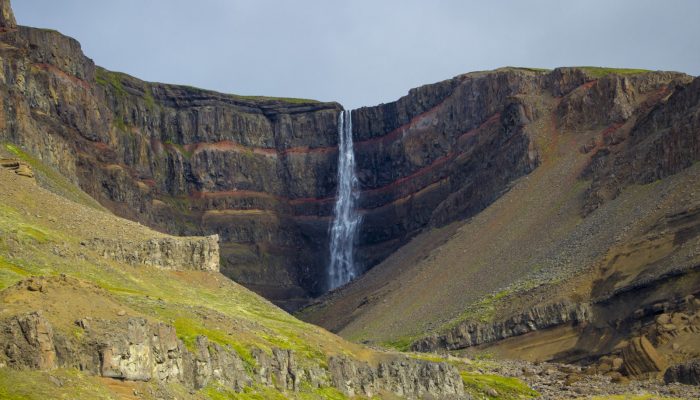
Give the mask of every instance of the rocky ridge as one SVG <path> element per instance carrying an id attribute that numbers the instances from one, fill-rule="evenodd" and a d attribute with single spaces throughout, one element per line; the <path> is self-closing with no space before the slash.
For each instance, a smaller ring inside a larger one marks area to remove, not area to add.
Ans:
<path id="1" fill-rule="evenodd" d="M 302 384 L 317 388 L 332 385 L 348 396 L 360 395 L 370 397 L 383 393 L 391 393 L 408 398 L 461 398 L 465 396 L 462 381 L 454 366 L 400 357 L 393 361 L 381 362 L 376 367 L 345 357 L 330 357 L 327 369 L 319 365 L 305 367 L 297 362 L 293 351 L 273 348 L 269 354 L 261 350 L 252 351 L 254 362 L 244 361 L 234 349 L 209 341 L 206 336 L 197 336 L 192 348 L 188 348 L 178 336 L 174 326 L 137 317 L 127 317 L 117 320 L 87 317 L 74 321 L 80 335 L 70 337 L 55 329 L 40 310 L 4 319 L 1 323 L 3 349 L 0 359 L 3 366 L 44 370 L 60 368 L 75 368 L 98 376 L 129 381 L 152 381 L 162 384 L 179 383 L 196 391 L 214 383 L 239 392 L 256 383 L 283 391 L 298 392 Z M 80 285 L 83 290 L 100 290 L 82 285 L 66 276 L 48 279 L 36 278 L 19 283 L 9 291 L 24 290 L 42 292 L 54 290 L 57 285 Z"/>
<path id="2" fill-rule="evenodd" d="M 138 241 L 96 238 L 84 242 L 84 244 L 103 256 L 119 262 L 124 262 L 131 265 L 139 265 L 154 266 L 166 269 L 185 270 L 198 270 L 219 272 L 219 239 L 217 235 L 205 237 L 171 237 Z"/>

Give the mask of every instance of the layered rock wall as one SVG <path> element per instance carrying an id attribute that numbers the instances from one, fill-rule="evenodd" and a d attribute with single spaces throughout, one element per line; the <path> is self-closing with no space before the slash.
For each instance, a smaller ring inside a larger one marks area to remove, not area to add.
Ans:
<path id="1" fill-rule="evenodd" d="M 178 237 L 156 238 L 140 241 L 95 238 L 86 242 L 85 245 L 91 248 L 104 257 L 117 261 L 133 265 L 146 265 L 165 269 L 213 271 L 219 272 L 219 242 L 218 234 L 206 237 Z"/>
<path id="2" fill-rule="evenodd" d="M 541 306 L 530 309 L 509 318 L 491 323 L 484 323 L 468 321 L 460 324 L 445 334 L 432 336 L 419 340 L 412 345 L 413 349 L 417 351 L 456 350 L 488 343 L 492 343 L 503 339 L 557 326 L 564 324 L 585 324 L 593 319 L 590 305 L 565 301 Z"/>
<path id="3" fill-rule="evenodd" d="M 48 370 L 60 367 L 76 368 L 102 377 L 132 381 L 155 381 L 162 384 L 179 383 L 191 389 L 200 389 L 214 383 L 239 392 L 252 385 L 263 385 L 284 392 L 298 392 L 303 382 L 313 388 L 333 387 L 350 396 L 361 395 L 370 397 L 382 393 L 413 399 L 431 398 L 438 399 L 455 399 L 466 398 L 462 381 L 456 368 L 446 363 L 435 363 L 396 356 L 392 361 L 381 362 L 375 367 L 363 362 L 346 357 L 330 357 L 327 368 L 320 364 L 312 366 L 298 362 L 293 351 L 275 348 L 269 354 L 256 348 L 252 352 L 254 362 L 244 360 L 233 348 L 210 341 L 206 336 L 198 336 L 190 349 L 178 337 L 174 327 L 142 318 L 129 318 L 125 321 L 98 319 L 83 319 L 75 322 L 82 334 L 71 337 L 54 330 L 47 318 L 39 311 L 1 321 L 0 339 L 3 346 L 0 361 L 9 367 Z"/>

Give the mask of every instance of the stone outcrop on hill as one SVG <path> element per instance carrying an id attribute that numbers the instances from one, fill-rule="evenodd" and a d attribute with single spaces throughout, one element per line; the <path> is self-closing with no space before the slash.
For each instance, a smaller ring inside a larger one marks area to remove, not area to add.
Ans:
<path id="1" fill-rule="evenodd" d="M 318 360 L 310 365 L 308 359 L 298 361 L 294 351 L 275 347 L 267 351 L 255 348 L 250 351 L 250 357 L 244 357 L 235 348 L 210 340 L 207 336 L 199 335 L 188 346 L 178 337 L 176 329 L 171 325 L 139 317 L 120 316 L 119 318 L 85 317 L 75 321 L 73 328 L 77 333 L 55 328 L 42 310 L 24 314 L 4 317 L 0 324 L 0 365 L 18 369 L 52 370 L 58 368 L 74 368 L 97 376 L 130 381 L 154 381 L 161 384 L 178 383 L 190 389 L 200 389 L 214 384 L 239 392 L 252 385 L 262 385 L 284 392 L 298 392 L 304 384 L 314 388 L 333 387 L 350 396 L 360 395 L 369 397 L 388 393 L 410 399 L 434 398 L 439 399 L 466 399 L 462 380 L 456 368 L 449 364 L 419 360 L 393 354 L 384 354 L 384 360 L 374 366 L 345 356 L 330 356 L 328 360 Z M 97 288 L 65 276 L 49 278 L 35 278 L 23 281 L 8 290 L 40 292 L 58 290 L 63 287 L 80 287 L 84 290 L 102 292 Z"/>
<path id="2" fill-rule="evenodd" d="M 622 357 L 624 361 L 624 368 L 627 374 L 631 376 L 639 376 L 650 373 L 656 373 L 663 372 L 667 366 L 667 362 L 656 350 L 645 336 L 637 337 L 631 339 L 626 347 L 622 351 Z"/>
<path id="3" fill-rule="evenodd" d="M 332 357 L 329 361 L 329 369 L 333 385 L 345 394 L 352 397 L 357 395 L 371 397 L 383 391 L 388 391 L 398 395 L 421 399 L 430 397 L 455 399 L 466 398 L 461 377 L 456 368 L 446 363 L 433 363 L 407 359 L 388 362 L 380 362 L 376 369 L 365 363 L 359 362 L 343 357 Z"/>
<path id="4" fill-rule="evenodd" d="M 153 266 L 165 269 L 213 271 L 219 272 L 219 241 L 218 234 L 206 237 L 178 237 L 156 238 L 140 241 L 97 238 L 84 242 L 85 245 L 94 250 L 99 254 L 107 258 L 133 265 L 144 265 Z"/>
<path id="5" fill-rule="evenodd" d="M 26 163 L 20 160 L 16 159 L 0 159 L 0 167 L 14 171 L 18 175 L 30 178 L 34 178 L 34 174 L 30 166 Z"/>
<path id="6" fill-rule="evenodd" d="M 448 332 L 441 335 L 433 335 L 416 341 L 412 346 L 413 350 L 426 352 L 441 350 L 456 350 L 493 342 L 539 330 L 566 324 L 585 324 L 592 319 L 591 310 L 589 304 L 578 304 L 565 301 L 536 307 L 504 320 L 487 323 L 468 321 L 459 324 Z"/>

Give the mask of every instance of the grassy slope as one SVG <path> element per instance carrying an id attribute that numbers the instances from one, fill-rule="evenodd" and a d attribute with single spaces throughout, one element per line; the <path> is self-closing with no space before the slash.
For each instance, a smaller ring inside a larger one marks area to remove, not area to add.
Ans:
<path id="1" fill-rule="evenodd" d="M 152 86 L 158 84 L 149 82 L 142 81 L 125 73 L 111 71 L 97 66 L 96 73 L 96 82 L 101 85 L 105 86 L 109 86 L 113 89 L 117 96 L 125 96 L 129 94 L 124 87 L 124 81 L 129 80 L 144 88 L 144 95 L 147 106 L 151 107 L 155 106 L 152 90 Z M 308 104 L 321 103 L 317 100 L 300 98 L 278 97 L 251 95 L 225 94 L 241 100 L 264 103 L 271 102 L 278 102 L 292 104 Z M 185 85 L 176 85 L 183 89 L 197 93 L 206 92 L 215 92 L 203 89 Z"/>

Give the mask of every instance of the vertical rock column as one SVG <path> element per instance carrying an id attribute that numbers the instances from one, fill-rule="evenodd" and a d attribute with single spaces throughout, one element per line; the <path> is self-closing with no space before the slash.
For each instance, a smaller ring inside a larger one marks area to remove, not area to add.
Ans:
<path id="1" fill-rule="evenodd" d="M 17 24 L 11 7 L 10 0 L 0 0 L 0 28 L 8 29 L 12 29 L 16 28 Z"/>

